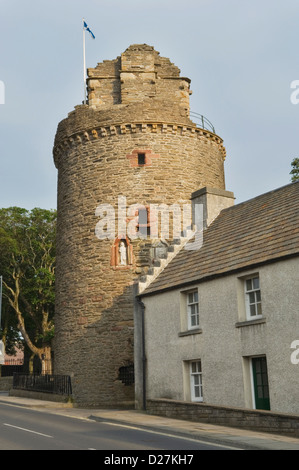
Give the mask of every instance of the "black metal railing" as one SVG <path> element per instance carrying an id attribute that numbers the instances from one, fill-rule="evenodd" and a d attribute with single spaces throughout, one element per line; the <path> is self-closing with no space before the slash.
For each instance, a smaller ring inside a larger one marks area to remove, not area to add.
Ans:
<path id="1" fill-rule="evenodd" d="M 23 360 L 13 359 L 8 359 L 10 360 L 5 360 L 4 364 L 0 366 L 0 376 L 3 377 L 12 377 L 13 373 L 17 372 L 19 373 L 23 372 Z"/>
<path id="2" fill-rule="evenodd" d="M 62 375 L 51 375 L 47 374 L 43 375 L 29 374 L 22 374 L 14 373 L 13 378 L 13 389 L 26 390 L 40 392 L 63 395 L 72 395 L 71 379 L 70 376 Z"/>
<path id="3" fill-rule="evenodd" d="M 200 114 L 192 111 L 190 111 L 190 117 L 193 118 L 194 123 L 199 127 L 202 129 L 204 129 L 209 131 L 215 133 L 215 129 L 213 125 L 207 118 Z"/>

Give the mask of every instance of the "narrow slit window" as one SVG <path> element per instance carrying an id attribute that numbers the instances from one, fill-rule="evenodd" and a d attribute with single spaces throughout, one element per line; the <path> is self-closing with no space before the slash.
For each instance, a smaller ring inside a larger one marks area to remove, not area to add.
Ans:
<path id="1" fill-rule="evenodd" d="M 148 206 L 138 210 L 138 223 L 136 227 L 137 231 L 139 231 L 139 234 L 141 234 L 141 238 L 146 238 L 151 236 L 151 234 L 150 227 L 151 229 L 150 220 L 150 214 Z"/>
<path id="2" fill-rule="evenodd" d="M 145 165 L 145 153 L 138 153 L 138 165 Z"/>

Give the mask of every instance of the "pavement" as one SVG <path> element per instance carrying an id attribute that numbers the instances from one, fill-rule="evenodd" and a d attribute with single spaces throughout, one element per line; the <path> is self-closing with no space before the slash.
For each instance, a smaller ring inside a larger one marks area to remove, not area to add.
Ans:
<path id="1" fill-rule="evenodd" d="M 205 423 L 195 422 L 156 416 L 148 414 L 144 411 L 134 410 L 87 409 L 74 407 L 70 404 L 20 397 L 9 396 L 7 392 L 0 392 L 0 403 L 5 403 L 9 405 L 26 407 L 39 411 L 66 416 L 73 418 L 92 420 L 134 428 L 145 429 L 151 432 L 183 437 L 190 439 L 199 440 L 205 442 L 212 442 L 215 444 L 228 446 L 233 449 L 254 450 L 299 450 L 299 438 L 295 438 L 274 434 L 257 432 L 229 427 L 213 425 Z"/>

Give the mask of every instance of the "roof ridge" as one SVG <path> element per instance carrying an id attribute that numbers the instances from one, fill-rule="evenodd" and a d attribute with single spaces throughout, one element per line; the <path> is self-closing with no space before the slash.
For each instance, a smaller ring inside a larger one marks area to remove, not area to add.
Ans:
<path id="1" fill-rule="evenodd" d="M 250 202 L 251 201 L 259 199 L 266 196 L 282 190 L 288 187 L 290 187 L 294 185 L 299 184 L 299 179 L 298 181 L 292 182 L 278 188 L 271 190 L 268 191 L 257 196 L 251 198 L 245 201 L 243 201 L 227 208 L 224 209 L 220 212 L 225 212 L 233 209 L 240 206 Z"/>

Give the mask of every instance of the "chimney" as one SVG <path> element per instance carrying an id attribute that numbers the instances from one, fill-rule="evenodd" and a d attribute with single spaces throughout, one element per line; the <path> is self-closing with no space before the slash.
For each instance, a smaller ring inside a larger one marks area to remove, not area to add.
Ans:
<path id="1" fill-rule="evenodd" d="M 234 205 L 234 193 L 232 192 L 216 188 L 204 187 L 194 192 L 191 196 L 192 206 L 194 207 L 195 204 L 203 204 L 203 229 L 206 229 L 211 223 L 219 214 L 222 210 L 231 206 Z"/>

